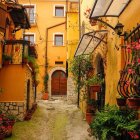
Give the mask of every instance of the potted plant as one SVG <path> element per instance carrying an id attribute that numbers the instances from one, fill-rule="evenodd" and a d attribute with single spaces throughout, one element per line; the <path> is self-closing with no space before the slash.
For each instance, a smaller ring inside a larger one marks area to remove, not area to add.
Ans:
<path id="1" fill-rule="evenodd" d="M 86 116 L 86 120 L 88 123 L 89 125 L 91 123 L 95 114 L 97 106 L 97 101 L 94 99 L 88 99 L 87 103 Z"/>
<path id="2" fill-rule="evenodd" d="M 10 64 L 12 60 L 12 56 L 5 54 L 2 55 L 4 65 L 6 65 Z"/>
<path id="3" fill-rule="evenodd" d="M 116 98 L 117 104 L 119 106 L 126 106 L 126 98 L 124 96 L 120 95 Z"/>
<path id="4" fill-rule="evenodd" d="M 101 89 L 101 84 L 103 83 L 103 79 L 98 76 L 99 75 L 94 75 L 94 76 L 90 78 L 86 81 L 87 85 L 89 85 L 90 93 L 95 92 L 99 92 Z"/>
<path id="5" fill-rule="evenodd" d="M 94 112 L 96 111 L 97 105 L 97 100 L 93 99 L 88 99 L 87 104 L 87 112 L 95 113 Z"/>
<path id="6" fill-rule="evenodd" d="M 135 120 L 136 115 L 135 112 L 127 108 L 126 110 L 118 110 L 120 109 L 116 106 L 112 106 L 106 105 L 104 109 L 99 112 L 96 113 L 96 116 L 92 122 L 90 126 L 91 130 L 92 130 L 92 134 L 99 138 L 101 140 L 113 140 L 111 139 L 117 140 L 121 140 L 122 137 L 126 138 L 127 132 L 131 131 L 135 132 L 139 131 L 139 129 L 140 121 Z"/>

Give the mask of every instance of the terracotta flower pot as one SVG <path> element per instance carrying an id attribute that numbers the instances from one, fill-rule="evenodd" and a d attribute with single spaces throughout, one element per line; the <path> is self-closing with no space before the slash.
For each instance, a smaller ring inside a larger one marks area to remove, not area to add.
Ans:
<path id="1" fill-rule="evenodd" d="M 49 98 L 49 96 L 47 92 L 43 94 L 42 99 L 44 100 L 48 100 Z"/>
<path id="2" fill-rule="evenodd" d="M 93 113 L 90 113 L 86 112 L 86 120 L 88 124 L 92 124 L 91 123 L 93 119 Z"/>

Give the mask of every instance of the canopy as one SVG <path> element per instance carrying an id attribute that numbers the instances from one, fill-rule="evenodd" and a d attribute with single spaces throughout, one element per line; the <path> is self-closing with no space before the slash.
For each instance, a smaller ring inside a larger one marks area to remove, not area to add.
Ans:
<path id="1" fill-rule="evenodd" d="M 90 18 L 94 18 L 93 19 L 95 18 L 104 17 L 119 17 L 126 7 L 127 7 L 131 0 L 95 0 L 95 2 L 93 6 L 92 12 L 91 13 Z"/>
<path id="2" fill-rule="evenodd" d="M 76 50 L 75 55 L 76 56 L 84 54 L 86 55 L 87 53 L 87 55 L 94 51 L 98 46 L 101 42 L 106 43 L 105 38 L 105 37 L 107 33 L 107 31 L 105 30 L 101 30 L 99 31 L 95 31 L 84 34 L 81 39 Z"/>

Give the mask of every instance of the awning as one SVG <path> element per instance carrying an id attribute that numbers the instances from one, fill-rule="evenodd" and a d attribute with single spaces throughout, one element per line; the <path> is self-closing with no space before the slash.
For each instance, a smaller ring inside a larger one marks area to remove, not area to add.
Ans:
<path id="1" fill-rule="evenodd" d="M 105 44 L 107 43 L 105 39 L 106 33 L 107 35 L 107 30 L 98 30 L 100 31 L 95 31 L 84 34 L 81 39 L 79 43 L 74 56 L 82 55 L 83 54 L 87 55 L 93 52 L 98 46 L 101 42 L 105 43 Z"/>
<path id="2" fill-rule="evenodd" d="M 29 29 L 30 28 L 30 24 L 26 10 L 22 5 L 10 3 L 6 3 L 7 7 L 7 9 L 9 12 L 14 23 L 16 28 L 20 28 L 19 27 L 23 29 Z"/>
<path id="3" fill-rule="evenodd" d="M 91 11 L 90 17 L 91 19 L 95 19 L 101 17 L 119 17 L 126 7 L 127 7 L 131 0 L 95 0 L 95 2 L 93 6 L 92 13 Z"/>

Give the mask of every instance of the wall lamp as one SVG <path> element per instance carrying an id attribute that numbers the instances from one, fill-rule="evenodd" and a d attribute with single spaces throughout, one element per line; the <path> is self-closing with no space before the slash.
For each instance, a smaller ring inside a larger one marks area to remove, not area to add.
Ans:
<path id="1" fill-rule="evenodd" d="M 126 33 L 125 31 L 123 35 L 123 29 L 124 25 L 123 24 L 118 22 L 116 26 L 114 27 L 109 24 L 106 22 L 98 18 L 94 19 L 91 19 L 91 22 L 96 21 L 97 21 L 101 22 L 115 31 L 117 35 L 122 36 L 124 36 L 125 39 L 127 35 L 127 31 Z"/>

